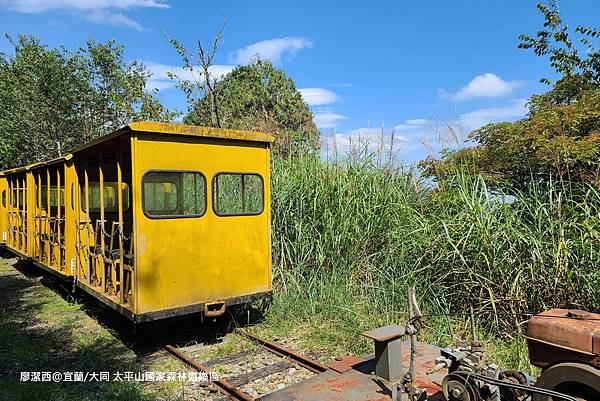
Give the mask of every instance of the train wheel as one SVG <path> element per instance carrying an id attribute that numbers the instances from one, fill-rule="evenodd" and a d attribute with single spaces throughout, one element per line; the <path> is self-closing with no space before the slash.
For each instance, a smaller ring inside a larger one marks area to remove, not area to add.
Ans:
<path id="1" fill-rule="evenodd" d="M 581 401 L 593 401 L 600 400 L 600 370 L 588 365 L 577 363 L 562 363 L 551 367 L 542 373 L 536 383 L 536 387 L 552 390 L 571 396 Z M 537 394 L 533 396 L 533 401 L 559 401 L 547 396 L 543 396 Z"/>
<path id="2" fill-rule="evenodd" d="M 446 400 L 451 401 L 480 401 L 480 395 L 477 387 L 469 380 L 460 375 L 453 374 L 449 374 L 444 377 L 442 385 L 443 393 Z"/>

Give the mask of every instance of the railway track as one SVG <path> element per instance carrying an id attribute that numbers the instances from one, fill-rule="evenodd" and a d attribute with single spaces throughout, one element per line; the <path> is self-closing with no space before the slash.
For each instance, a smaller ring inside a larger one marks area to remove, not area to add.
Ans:
<path id="1" fill-rule="evenodd" d="M 328 368 L 317 360 L 298 353 L 286 347 L 259 337 L 245 330 L 239 330 L 238 334 L 257 346 L 257 348 L 238 352 L 232 355 L 203 362 L 196 360 L 190 347 L 179 348 L 172 345 L 166 345 L 164 349 L 188 367 L 212 377 L 211 384 L 224 396 L 235 401 L 252 401 L 258 399 L 267 392 L 281 389 L 282 383 L 276 384 L 276 387 L 269 389 L 263 384 L 258 384 L 261 380 L 278 374 L 286 377 L 286 385 L 292 384 L 327 370 Z M 243 369 L 231 374 L 223 374 L 231 367 L 243 367 Z M 256 365 L 255 360 L 260 360 L 260 364 Z"/>

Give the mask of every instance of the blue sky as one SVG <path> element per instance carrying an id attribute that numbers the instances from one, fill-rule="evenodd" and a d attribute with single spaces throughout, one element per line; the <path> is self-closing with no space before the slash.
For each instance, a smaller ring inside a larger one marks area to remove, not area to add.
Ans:
<path id="1" fill-rule="evenodd" d="M 256 54 L 270 59 L 294 79 L 314 113 L 316 122 L 321 129 L 325 152 L 335 148 L 342 152 L 358 141 L 368 142 L 375 148 L 382 140 L 389 146 L 391 129 L 400 158 L 406 163 L 416 162 L 487 122 L 519 119 L 524 113 L 525 100 L 532 94 L 548 89 L 537 81 L 542 77 L 554 77 L 547 61 L 517 48 L 519 33 L 536 33 L 543 21 L 532 0 L 383 1 L 232 1 L 132 0 L 0 0 L 0 31 L 12 34 L 35 34 L 50 46 L 80 47 L 89 36 L 101 41 L 113 38 L 126 46 L 126 59 L 145 62 L 154 74 L 150 86 L 160 88 L 159 97 L 169 107 L 186 111 L 185 96 L 165 77 L 166 71 L 178 71 L 180 59 L 165 37 L 165 32 L 193 49 L 198 38 L 207 45 L 227 17 L 223 41 L 215 60 L 214 74 L 222 74 Z M 573 27 L 580 24 L 599 27 L 600 2 L 593 0 L 562 0 L 561 9 L 565 21 Z M 9 51 L 8 42 L 1 40 L 0 51 Z"/>

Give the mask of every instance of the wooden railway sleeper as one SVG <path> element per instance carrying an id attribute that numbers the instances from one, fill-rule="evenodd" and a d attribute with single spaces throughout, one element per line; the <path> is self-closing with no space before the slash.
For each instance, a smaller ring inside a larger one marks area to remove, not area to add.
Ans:
<path id="1" fill-rule="evenodd" d="M 225 379 L 224 378 L 220 378 L 212 382 L 217 387 L 220 392 L 232 400 L 243 401 L 255 401 L 255 399 Z M 187 365 L 201 372 L 209 374 L 212 372 L 209 368 L 197 362 L 176 348 L 170 345 L 168 345 L 164 348 Z"/>

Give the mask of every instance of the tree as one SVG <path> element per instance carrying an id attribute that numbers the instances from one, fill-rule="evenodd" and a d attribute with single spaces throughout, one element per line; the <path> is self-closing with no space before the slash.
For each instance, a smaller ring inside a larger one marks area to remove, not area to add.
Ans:
<path id="1" fill-rule="evenodd" d="M 216 96 L 218 100 L 221 126 L 229 128 L 260 131 L 275 134 L 279 152 L 285 154 L 295 151 L 306 152 L 317 148 L 319 135 L 311 112 L 291 78 L 287 77 L 283 71 L 277 69 L 267 60 L 256 59 L 247 65 L 236 67 L 221 80 L 216 83 Z M 210 125 L 212 121 L 212 100 L 206 96 L 193 103 L 190 113 L 184 119 L 185 123 L 200 125 Z"/>
<path id="2" fill-rule="evenodd" d="M 207 51 L 199 40 L 195 54 L 189 51 L 175 39 L 168 39 L 182 58 L 183 68 L 192 79 L 187 79 L 170 72 L 170 77 L 178 81 L 177 85 L 185 94 L 188 100 L 189 112 L 183 120 L 188 124 L 265 132 L 275 135 L 278 154 L 285 155 L 295 152 L 310 152 L 318 148 L 319 132 L 314 122 L 312 113 L 297 89 L 293 80 L 267 60 L 256 58 L 247 65 L 236 67 L 224 76 L 219 76 L 214 70 L 213 61 L 221 41 L 225 22 Z"/>
<path id="3" fill-rule="evenodd" d="M 425 174 L 442 180 L 459 170 L 482 175 L 496 188 L 512 190 L 527 187 L 532 181 L 542 186 L 553 180 L 565 180 L 600 185 L 600 50 L 594 47 L 593 39 L 600 37 L 600 32 L 595 29 L 579 26 L 575 30 L 580 36 L 578 46 L 571 40 L 568 27 L 561 20 L 557 1 L 550 1 L 548 5 L 540 3 L 538 7 L 545 19 L 544 27 L 535 36 L 521 35 L 519 48 L 533 49 L 537 56 L 549 56 L 550 64 L 560 76 L 549 92 L 533 96 L 528 103 L 528 115 L 523 119 L 513 123 L 507 122 L 489 124 L 472 132 L 467 139 L 477 145 L 453 151 L 445 150 L 440 159 L 429 158 L 420 164 Z M 542 83 L 553 84 L 549 79 L 543 78 Z M 586 49 L 582 56 L 581 48 Z"/>
<path id="4" fill-rule="evenodd" d="M 579 42 L 588 55 L 581 57 L 581 51 L 571 39 L 568 26 L 562 21 L 557 0 L 550 0 L 548 4 L 538 3 L 537 7 L 543 15 L 545 20 L 542 30 L 538 31 L 535 37 L 524 34 L 519 36 L 520 43 L 518 47 L 522 49 L 533 49 L 535 54 L 539 56 L 549 55 L 550 64 L 561 76 L 561 80 L 567 80 L 572 78 L 579 77 L 577 81 L 600 85 L 600 51 L 594 47 L 592 39 L 600 37 L 600 30 L 583 26 L 577 26 L 575 31 L 580 34 Z M 550 80 L 542 77 L 541 82 L 551 84 Z"/>
<path id="5" fill-rule="evenodd" d="M 64 48 L 50 49 L 33 36 L 20 36 L 16 39 L 6 36 L 15 51 L 11 56 L 0 52 L 0 165 L 0 169 L 61 156 L 70 149 L 122 126 L 133 120 L 147 119 L 170 120 L 175 116 L 161 105 L 153 94 L 146 91 L 145 86 L 150 74 L 144 66 L 137 62 L 127 63 L 123 61 L 123 46 L 116 45 L 114 39 L 103 44 L 89 40 L 85 47 L 73 53 Z"/>
<path id="6" fill-rule="evenodd" d="M 180 88 L 185 94 L 189 104 L 195 104 L 198 98 L 205 98 L 209 108 L 210 122 L 203 125 L 221 128 L 216 83 L 219 77 L 213 75 L 213 61 L 222 40 L 222 33 L 227 22 L 226 19 L 215 37 L 212 46 L 210 50 L 205 50 L 200 40 L 197 41 L 197 54 L 190 52 L 179 42 L 175 39 L 169 37 L 169 41 L 182 58 L 183 64 L 183 68 L 193 79 L 185 79 L 172 72 L 167 73 L 170 78 L 178 81 L 176 86 Z M 200 69 L 200 76 L 197 75 L 197 69 Z"/>

